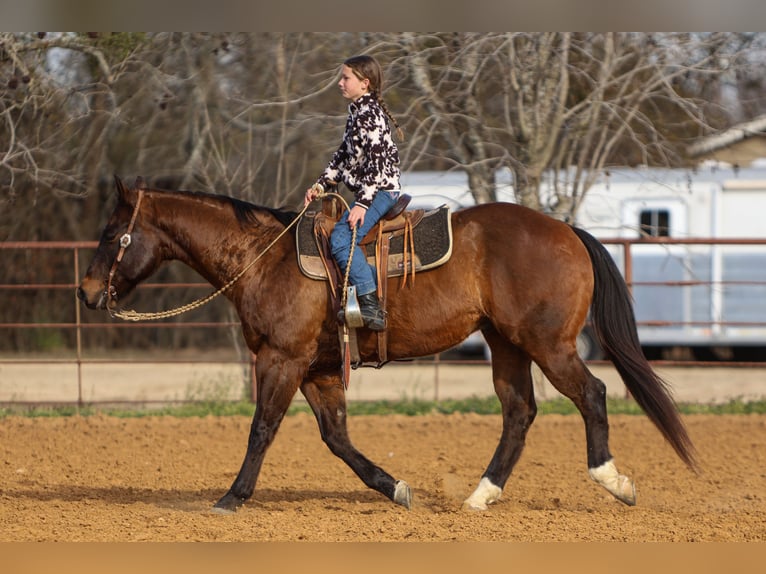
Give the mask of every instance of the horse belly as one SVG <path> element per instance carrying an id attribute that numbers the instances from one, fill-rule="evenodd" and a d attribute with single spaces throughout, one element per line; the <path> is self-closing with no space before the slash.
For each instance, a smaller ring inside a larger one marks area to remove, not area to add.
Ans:
<path id="1" fill-rule="evenodd" d="M 475 281 L 462 276 L 451 261 L 437 269 L 418 274 L 413 285 L 389 284 L 388 297 L 388 347 L 389 359 L 409 358 L 436 354 L 457 345 L 479 328 L 483 316 L 480 290 Z"/>

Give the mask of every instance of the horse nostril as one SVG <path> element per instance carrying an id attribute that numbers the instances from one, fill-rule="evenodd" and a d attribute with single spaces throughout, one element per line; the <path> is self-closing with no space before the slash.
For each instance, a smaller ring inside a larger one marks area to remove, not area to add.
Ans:
<path id="1" fill-rule="evenodd" d="M 79 300 L 81 301 L 85 301 L 86 297 L 85 293 L 82 287 L 77 287 L 76 291 L 76 295 Z"/>

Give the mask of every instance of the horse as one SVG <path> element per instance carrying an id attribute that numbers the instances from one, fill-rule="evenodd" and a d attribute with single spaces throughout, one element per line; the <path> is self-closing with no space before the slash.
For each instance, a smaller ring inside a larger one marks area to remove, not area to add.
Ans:
<path id="1" fill-rule="evenodd" d="M 636 505 L 634 479 L 619 473 L 610 450 L 605 384 L 592 374 L 577 352 L 576 340 L 588 317 L 603 349 L 618 371 L 630 394 L 684 463 L 695 471 L 697 454 L 679 414 L 669 385 L 655 373 L 641 351 L 629 289 L 605 247 L 586 231 L 526 207 L 509 203 L 490 203 L 455 211 L 451 216 L 454 244 L 451 258 L 441 266 L 418 274 L 416 282 L 405 284 L 389 278 L 387 314 L 387 356 L 392 361 L 427 356 L 448 350 L 479 329 L 490 347 L 492 382 L 502 410 L 502 431 L 496 449 L 474 491 L 463 501 L 463 509 L 483 510 L 499 499 L 525 444 L 526 435 L 537 414 L 531 367 L 534 361 L 554 387 L 576 405 L 584 420 L 588 475 L 622 503 Z M 299 388 L 316 418 L 322 440 L 368 487 L 410 510 L 413 491 L 404 480 L 396 479 L 354 447 L 349 437 L 338 325 L 327 283 L 304 276 L 297 265 L 295 234 L 286 232 L 297 213 L 259 206 L 219 194 L 148 188 L 140 178 L 131 188 L 115 176 L 117 203 L 103 231 L 93 258 L 76 292 L 87 308 L 114 311 L 131 291 L 168 260 L 180 260 L 225 294 L 238 313 L 245 342 L 256 357 L 257 398 L 244 460 L 229 490 L 213 505 L 212 512 L 235 513 L 253 494 L 262 463 L 295 394 Z M 357 336 L 362 361 L 374 361 L 377 354 L 377 334 L 360 327 Z"/>

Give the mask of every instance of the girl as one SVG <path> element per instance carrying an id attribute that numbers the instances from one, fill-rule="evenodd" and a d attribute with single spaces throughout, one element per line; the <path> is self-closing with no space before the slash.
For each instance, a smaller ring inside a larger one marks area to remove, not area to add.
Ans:
<path id="1" fill-rule="evenodd" d="M 377 61 L 367 54 L 350 58 L 343 63 L 339 85 L 342 96 L 350 101 L 349 111 L 342 143 L 317 181 L 305 194 L 306 205 L 327 188 L 341 181 L 355 194 L 355 200 L 343 214 L 331 234 L 331 251 L 341 269 L 345 270 L 350 254 L 353 227 L 357 227 L 356 243 L 349 273 L 349 282 L 355 286 L 362 316 L 365 326 L 375 331 L 385 330 L 386 323 L 377 295 L 377 281 L 374 267 L 368 264 L 364 253 L 358 244 L 378 221 L 397 201 L 400 191 L 400 175 L 398 150 L 392 139 L 388 119 L 394 124 L 401 140 L 401 130 L 382 99 L 382 71 Z"/>

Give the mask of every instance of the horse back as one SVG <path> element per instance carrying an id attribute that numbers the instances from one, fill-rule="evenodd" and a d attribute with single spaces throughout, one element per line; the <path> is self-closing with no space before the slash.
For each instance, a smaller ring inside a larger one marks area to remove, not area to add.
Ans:
<path id="1" fill-rule="evenodd" d="M 556 270 L 561 266 L 560 272 L 581 270 L 576 274 L 582 278 L 592 274 L 588 252 L 569 225 L 537 211 L 519 205 L 507 203 L 493 203 L 480 205 L 456 212 L 453 217 L 453 226 L 455 237 L 455 258 L 468 257 L 481 261 L 489 268 L 500 267 L 530 276 L 550 277 L 558 281 Z"/>
<path id="2" fill-rule="evenodd" d="M 456 212 L 452 215 L 453 249 L 451 258 L 445 265 L 417 275 L 414 285 L 401 286 L 393 283 L 389 285 L 390 356 L 394 357 L 399 353 L 429 353 L 450 347 L 489 322 L 496 326 L 503 325 L 510 334 L 519 325 L 535 324 L 528 319 L 535 315 L 556 325 L 584 322 L 593 289 L 593 275 L 587 251 L 568 225 L 548 216 L 514 204 L 495 203 L 480 205 Z"/>

